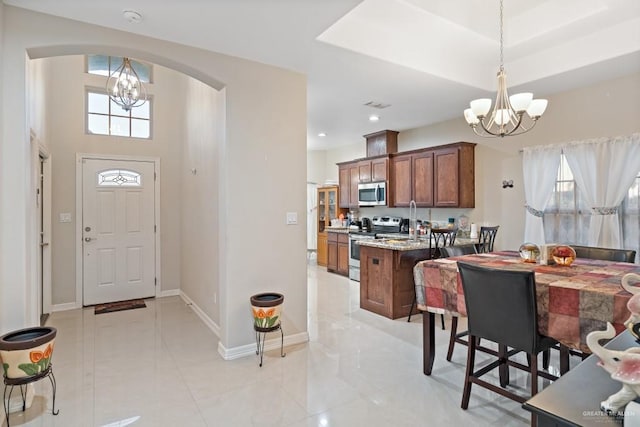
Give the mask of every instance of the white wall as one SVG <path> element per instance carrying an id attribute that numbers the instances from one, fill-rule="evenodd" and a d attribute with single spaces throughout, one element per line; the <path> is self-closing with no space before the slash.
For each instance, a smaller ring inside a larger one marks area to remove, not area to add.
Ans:
<path id="1" fill-rule="evenodd" d="M 307 152 L 307 181 L 310 183 L 314 183 L 320 185 L 324 183 L 327 178 L 326 163 L 326 158 L 327 150 L 313 150 Z"/>
<path id="2" fill-rule="evenodd" d="M 47 80 L 48 98 L 46 114 L 49 131 L 47 136 L 52 159 L 52 233 L 51 244 L 53 257 L 52 262 L 52 304 L 82 303 L 82 295 L 76 295 L 76 247 L 79 242 L 76 235 L 76 181 L 76 153 L 85 153 L 107 155 L 125 155 L 160 158 L 160 168 L 161 268 L 160 285 L 162 291 L 180 288 L 180 208 L 180 187 L 184 113 L 186 76 L 161 66 L 153 66 L 154 83 L 147 85 L 149 94 L 153 98 L 152 138 L 148 140 L 122 137 L 87 134 L 85 130 L 85 87 L 104 88 L 105 77 L 84 73 L 85 57 L 80 55 L 72 55 L 33 60 L 33 63 L 45 62 L 48 67 Z M 72 213 L 72 223 L 62 223 L 58 220 L 60 213 Z M 65 100 L 63 109 L 60 101 Z"/>
<path id="3" fill-rule="evenodd" d="M 181 250 L 180 255 L 182 267 L 181 274 L 181 291 L 197 304 L 216 325 L 220 323 L 220 312 L 218 303 L 219 285 L 217 274 L 218 268 L 218 242 L 219 232 L 217 218 L 219 203 L 218 183 L 219 161 L 218 147 L 222 143 L 218 139 L 218 129 L 225 124 L 221 120 L 221 102 L 225 99 L 218 91 L 194 79 L 189 79 L 184 98 L 186 118 L 182 124 L 183 128 L 184 151 L 181 168 Z"/>
<path id="4" fill-rule="evenodd" d="M 29 325 L 31 321 L 26 314 L 25 288 L 33 288 L 35 284 L 28 266 L 35 255 L 35 248 L 28 248 L 29 228 L 34 212 L 27 206 L 30 198 L 28 140 L 25 97 L 25 51 L 33 58 L 100 51 L 105 54 L 126 55 L 181 71 L 219 89 L 226 88 L 224 143 L 220 148 L 218 224 L 219 228 L 220 334 L 220 350 L 224 353 L 236 348 L 250 348 L 255 339 L 249 308 L 249 296 L 267 290 L 285 294 L 283 327 L 286 334 L 305 341 L 307 324 L 306 257 L 306 187 L 306 78 L 301 74 L 212 52 L 5 6 L 4 32 L 2 113 L 4 126 L 2 130 L 0 167 L 1 235 L 0 280 L 3 291 L 0 307 L 3 316 L 0 332 Z M 285 212 L 298 212 L 298 225 L 285 226 Z"/>
<path id="5" fill-rule="evenodd" d="M 480 223 L 497 224 L 501 227 L 496 240 L 496 249 L 518 249 L 524 236 L 524 199 L 521 157 L 519 151 L 522 147 L 549 144 L 605 136 L 626 135 L 640 131 L 640 73 L 549 96 L 549 106 L 543 117 L 534 129 L 528 133 L 514 137 L 485 139 L 475 136 L 462 117 L 429 126 L 399 132 L 398 150 L 402 151 L 463 141 L 478 143 L 475 150 L 475 177 L 476 207 L 467 213 L 471 220 Z M 338 171 L 335 163 L 365 156 L 365 143 L 364 138 L 361 144 L 328 151 L 326 158 L 327 178 L 337 179 Z M 446 218 L 450 213 L 434 208 L 432 214 L 434 218 Z M 514 188 L 501 189 L 503 179 L 514 179 Z M 386 211 L 397 212 L 402 216 L 406 216 L 406 210 L 390 209 Z M 372 211 L 365 211 L 361 210 L 361 216 L 371 216 Z M 419 218 L 426 216 L 426 210 L 419 209 Z"/>

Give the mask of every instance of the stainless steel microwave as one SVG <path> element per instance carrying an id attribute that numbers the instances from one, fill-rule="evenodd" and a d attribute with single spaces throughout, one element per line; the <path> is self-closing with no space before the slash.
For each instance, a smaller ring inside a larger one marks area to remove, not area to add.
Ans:
<path id="1" fill-rule="evenodd" d="M 386 182 L 376 182 L 374 183 L 362 183 L 358 184 L 358 206 L 383 206 L 387 205 L 387 199 Z"/>

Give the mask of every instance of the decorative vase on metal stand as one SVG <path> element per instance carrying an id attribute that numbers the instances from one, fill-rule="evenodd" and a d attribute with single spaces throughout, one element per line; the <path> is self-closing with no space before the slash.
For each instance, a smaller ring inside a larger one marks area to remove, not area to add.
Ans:
<path id="1" fill-rule="evenodd" d="M 259 366 L 262 366 L 266 333 L 280 330 L 281 336 L 281 357 L 285 357 L 286 354 L 283 351 L 283 332 L 281 326 L 281 310 L 284 299 L 284 295 L 277 293 L 269 292 L 253 295 L 250 299 L 254 321 L 254 328 L 256 335 L 256 354 L 260 356 L 260 361 Z"/>
<path id="2" fill-rule="evenodd" d="M 26 410 L 26 385 L 44 378 L 49 378 L 52 386 L 53 401 L 52 410 L 53 415 L 58 415 L 59 411 L 55 410 L 56 384 L 51 362 L 57 330 L 52 327 L 33 327 L 10 332 L 0 337 L 0 358 L 3 368 L 4 386 L 3 401 L 7 424 L 9 426 L 10 399 L 14 387 L 19 385 L 23 403 L 22 411 Z"/>

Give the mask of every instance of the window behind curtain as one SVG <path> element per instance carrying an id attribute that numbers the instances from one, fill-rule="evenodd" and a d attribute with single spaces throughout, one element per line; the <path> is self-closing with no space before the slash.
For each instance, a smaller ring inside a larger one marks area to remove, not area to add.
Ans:
<path id="1" fill-rule="evenodd" d="M 563 153 L 558 171 L 556 183 L 549 202 L 545 209 L 543 218 L 546 242 L 584 245 L 588 245 L 588 230 L 591 214 L 583 198 L 577 188 L 573 175 Z M 623 246 L 626 249 L 635 249 L 640 255 L 640 170 L 619 210 L 619 217 L 621 221 Z M 636 261 L 640 258 L 637 254 Z"/>
<path id="2" fill-rule="evenodd" d="M 622 204 L 619 213 L 621 219 L 623 234 L 622 232 L 623 248 L 636 249 L 636 259 L 640 264 L 640 175 L 639 171 Z"/>

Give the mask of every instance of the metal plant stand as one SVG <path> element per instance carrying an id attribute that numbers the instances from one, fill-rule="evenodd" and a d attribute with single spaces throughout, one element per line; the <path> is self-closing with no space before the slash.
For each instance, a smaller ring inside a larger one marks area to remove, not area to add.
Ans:
<path id="1" fill-rule="evenodd" d="M 256 346 L 257 344 L 256 355 L 260 355 L 260 361 L 259 366 L 261 367 L 263 363 L 264 346 L 266 338 L 266 334 L 273 331 L 280 330 L 281 336 L 281 357 L 285 357 L 286 355 L 283 351 L 283 333 L 280 322 L 278 324 L 271 327 L 259 327 L 254 324 L 254 328 L 256 335 Z"/>
<path id="2" fill-rule="evenodd" d="M 9 427 L 9 416 L 11 395 L 15 386 L 19 386 L 23 403 L 22 411 L 26 411 L 26 393 L 27 391 L 25 386 L 30 383 L 37 381 L 46 377 L 50 380 L 52 387 L 53 400 L 52 413 L 54 415 L 58 415 L 60 411 L 55 409 L 56 391 L 56 381 L 52 369 L 52 365 L 50 364 L 44 371 L 32 376 L 17 378 L 10 378 L 4 377 L 4 384 L 5 384 L 3 396 L 3 401 L 6 418 L 7 427 Z M 7 390 L 9 390 L 8 397 L 7 394 Z"/>

